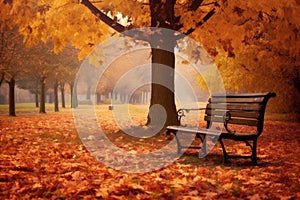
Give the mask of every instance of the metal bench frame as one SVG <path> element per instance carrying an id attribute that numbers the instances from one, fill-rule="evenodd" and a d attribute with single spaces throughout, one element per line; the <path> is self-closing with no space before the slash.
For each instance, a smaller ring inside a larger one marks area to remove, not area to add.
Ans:
<path id="1" fill-rule="evenodd" d="M 190 109 L 182 108 L 178 110 L 178 118 L 180 122 L 181 126 L 167 126 L 167 134 L 175 134 L 178 149 L 177 150 L 179 154 L 183 148 L 190 148 L 201 149 L 200 153 L 206 154 L 206 150 L 205 137 L 208 135 L 214 138 L 215 137 L 220 143 L 223 151 L 224 163 L 230 158 L 251 158 L 254 165 L 257 165 L 257 141 L 263 130 L 266 106 L 269 99 L 276 96 L 276 94 L 271 92 L 266 93 L 249 93 L 241 94 L 219 95 L 213 95 L 208 101 L 206 108 L 192 108 Z M 182 125 L 182 119 L 189 111 L 205 110 L 205 114 L 204 119 L 207 123 L 206 128 L 193 127 L 189 127 Z M 244 141 L 246 145 L 250 147 L 252 153 L 248 156 L 236 155 L 229 155 L 226 150 L 223 140 L 227 139 L 237 141 Z M 202 142 L 202 146 L 183 146 L 177 134 L 179 132 L 185 134 L 195 134 L 197 138 L 200 138 Z M 249 133 L 233 131 L 228 127 L 232 124 L 252 126 L 256 127 L 256 133 Z M 218 133 L 214 130 L 211 129 L 213 122 L 223 123 L 225 129 Z"/>

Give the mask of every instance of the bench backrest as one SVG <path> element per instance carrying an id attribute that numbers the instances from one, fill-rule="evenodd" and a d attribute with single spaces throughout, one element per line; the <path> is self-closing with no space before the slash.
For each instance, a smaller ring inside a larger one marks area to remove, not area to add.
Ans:
<path id="1" fill-rule="evenodd" d="M 227 128 L 227 124 L 236 124 L 253 126 L 257 126 L 257 134 L 261 133 L 263 129 L 263 124 L 266 106 L 267 102 L 268 102 L 269 98 L 277 96 L 275 93 L 248 93 L 246 94 L 240 94 L 218 95 L 213 95 L 209 100 L 206 107 L 205 115 L 204 119 L 208 122 L 208 126 L 210 126 L 212 122 L 218 122 L 225 123 L 225 128 L 229 131 Z"/>

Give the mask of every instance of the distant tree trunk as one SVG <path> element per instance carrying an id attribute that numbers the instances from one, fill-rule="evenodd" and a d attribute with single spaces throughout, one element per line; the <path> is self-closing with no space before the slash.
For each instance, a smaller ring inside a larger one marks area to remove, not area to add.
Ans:
<path id="1" fill-rule="evenodd" d="M 64 82 L 60 82 L 61 96 L 61 100 L 62 108 L 65 108 L 65 87 L 64 89 L 65 83 Z"/>
<path id="2" fill-rule="evenodd" d="M 54 96 L 53 92 L 50 92 L 48 93 L 49 95 L 48 103 L 51 103 L 49 104 L 54 103 Z"/>
<path id="3" fill-rule="evenodd" d="M 96 101 L 97 99 L 96 104 L 100 104 L 101 102 L 101 94 L 100 93 L 96 93 L 96 98 L 97 96 Z"/>
<path id="4" fill-rule="evenodd" d="M 1 87 L 3 80 L 4 82 L 4 76 L 5 74 L 2 70 L 1 74 L 0 83 L 0 87 Z"/>
<path id="5" fill-rule="evenodd" d="M 46 77 L 41 77 L 40 81 L 41 85 L 40 96 L 40 108 L 39 113 L 46 113 L 45 104 L 45 83 Z"/>
<path id="6" fill-rule="evenodd" d="M 73 108 L 73 87 L 74 87 L 73 83 L 70 83 L 70 87 L 71 99 L 71 108 Z"/>
<path id="7" fill-rule="evenodd" d="M 89 100 L 91 99 L 91 87 L 89 84 L 87 88 L 86 99 Z"/>
<path id="8" fill-rule="evenodd" d="M 78 106 L 77 93 L 77 89 L 76 84 L 72 83 L 70 84 L 71 92 L 71 108 L 77 108 Z"/>
<path id="9" fill-rule="evenodd" d="M 36 91 L 35 94 L 35 107 L 38 108 L 39 106 L 39 100 L 38 95 L 38 91 Z"/>
<path id="10" fill-rule="evenodd" d="M 58 98 L 58 81 L 55 81 L 54 86 L 54 110 L 55 112 L 59 112 L 59 106 L 58 103 L 59 105 Z"/>
<path id="11" fill-rule="evenodd" d="M 38 79 L 36 83 L 35 94 L 35 107 L 38 108 L 39 106 L 39 82 Z"/>
<path id="12" fill-rule="evenodd" d="M 7 82 L 9 86 L 9 116 L 16 116 L 15 109 L 15 80 L 13 77 L 8 81 Z"/>

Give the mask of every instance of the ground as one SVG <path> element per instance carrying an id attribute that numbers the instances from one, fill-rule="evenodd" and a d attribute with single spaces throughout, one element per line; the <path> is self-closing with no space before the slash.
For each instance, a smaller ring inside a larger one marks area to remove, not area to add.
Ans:
<path id="1" fill-rule="evenodd" d="M 253 166 L 250 161 L 241 159 L 231 161 L 227 164 L 223 164 L 221 149 L 219 143 L 204 159 L 198 159 L 196 150 L 189 150 L 182 156 L 174 162 L 156 171 L 144 173 L 125 173 L 108 167 L 94 158 L 87 150 L 77 135 L 73 120 L 72 112 L 65 110 L 59 113 L 48 112 L 47 114 L 20 114 L 16 117 L 0 116 L 0 199 L 149 199 L 279 199 L 295 199 L 300 198 L 299 176 L 300 172 L 300 132 L 299 123 L 285 122 L 266 119 L 264 130 L 258 142 L 259 166 Z M 103 109 L 97 116 L 107 119 L 101 124 L 107 135 L 114 143 L 128 151 L 134 151 L 138 153 L 157 149 L 165 145 L 170 139 L 165 134 L 161 134 L 148 140 L 136 140 L 117 130 L 116 126 L 109 121 L 110 114 L 108 109 Z M 145 115 L 134 116 L 136 121 L 142 123 Z"/>

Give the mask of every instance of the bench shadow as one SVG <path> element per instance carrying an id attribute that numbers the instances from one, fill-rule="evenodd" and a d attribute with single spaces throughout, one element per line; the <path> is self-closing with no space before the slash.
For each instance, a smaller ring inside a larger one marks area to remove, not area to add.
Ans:
<path id="1" fill-rule="evenodd" d="M 186 152 L 181 155 L 181 157 L 176 161 L 179 163 L 183 164 L 187 164 L 195 166 L 213 166 L 222 165 L 223 163 L 223 159 L 221 154 L 212 153 L 207 155 L 203 158 L 199 158 L 197 152 L 192 152 L 186 151 Z"/>
<path id="2" fill-rule="evenodd" d="M 223 154 L 219 153 L 210 153 L 203 158 L 199 158 L 197 152 L 192 152 L 186 151 L 177 161 L 177 163 L 186 164 L 192 165 L 198 167 L 202 166 L 203 167 L 208 166 L 212 167 L 217 166 L 221 166 L 233 168 L 252 168 L 254 167 L 259 168 L 263 168 L 271 166 L 276 167 L 282 166 L 282 161 L 278 161 L 272 160 L 265 158 L 258 158 L 258 164 L 254 165 L 250 159 L 245 159 L 241 158 L 227 159 L 229 160 L 225 163 L 224 164 Z"/>

